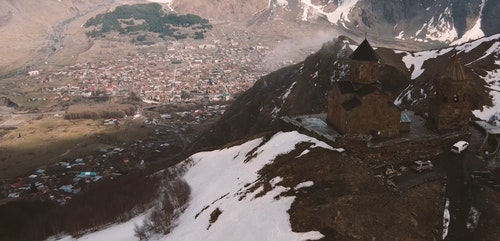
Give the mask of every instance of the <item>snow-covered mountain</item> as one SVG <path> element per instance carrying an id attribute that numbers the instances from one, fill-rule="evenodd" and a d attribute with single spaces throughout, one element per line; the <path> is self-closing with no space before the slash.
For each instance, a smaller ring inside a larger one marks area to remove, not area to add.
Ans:
<path id="1" fill-rule="evenodd" d="M 496 14 L 500 9 L 500 2 L 495 0 L 444 0 L 440 1 L 426 0 L 387 0 L 382 2 L 375 0 L 253 0 L 241 2 L 233 1 L 217 1 L 213 0 L 203 1 L 203 5 L 197 0 L 150 0 L 160 2 L 167 2 L 170 8 L 184 12 L 189 11 L 213 18 L 220 19 L 254 19 L 250 22 L 258 22 L 278 20 L 317 22 L 326 22 L 348 30 L 360 32 L 367 32 L 384 36 L 391 36 L 401 39 L 407 39 L 421 42 L 436 41 L 457 44 L 500 32 L 500 28 Z"/>
<path id="2" fill-rule="evenodd" d="M 291 10 L 294 5 L 300 6 L 299 14 L 302 21 L 313 21 L 319 18 L 325 18 L 331 23 L 347 29 L 374 32 L 384 35 L 391 35 L 401 39 L 411 39 L 417 41 L 437 41 L 458 44 L 485 36 L 500 32 L 496 23 L 498 19 L 492 10 L 500 8 L 500 2 L 492 0 L 454 0 L 434 1 L 394 0 L 381 2 L 372 0 L 334 0 L 322 1 L 298 0 L 296 4 L 291 4 L 292 0 L 272 0 L 269 8 L 284 8 L 286 12 Z"/>

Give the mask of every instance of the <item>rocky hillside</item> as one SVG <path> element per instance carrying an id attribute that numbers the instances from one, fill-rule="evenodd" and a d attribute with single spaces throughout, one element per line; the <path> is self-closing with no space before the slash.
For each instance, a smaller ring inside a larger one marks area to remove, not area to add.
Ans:
<path id="1" fill-rule="evenodd" d="M 500 34 L 488 37 L 482 38 L 472 42 L 453 47 L 412 53 L 408 52 L 397 52 L 402 56 L 402 60 L 411 72 L 412 84 L 400 94 L 396 101 L 401 107 L 410 108 L 423 112 L 427 109 L 427 101 L 429 96 L 435 93 L 432 84 L 432 80 L 439 75 L 441 70 L 445 67 L 450 57 L 457 55 L 465 66 L 466 73 L 469 79 L 469 87 L 468 94 L 471 101 L 475 116 L 499 125 L 500 111 Z"/>
<path id="2" fill-rule="evenodd" d="M 2 57 L 0 61 L 0 76 L 11 71 L 15 70 L 24 65 L 29 65 L 36 58 L 47 57 L 50 53 L 57 45 L 58 31 L 75 18 L 84 14 L 94 9 L 110 4 L 113 0 L 51 0 L 41 1 L 19 0 L 0 0 L 0 32 L 1 30 L 0 40 L 3 44 L 0 47 L 0 52 Z"/>
<path id="3" fill-rule="evenodd" d="M 240 96 L 226 112 L 220 121 L 215 124 L 213 128 L 194 143 L 192 150 L 208 146 L 216 146 L 264 131 L 272 130 L 278 126 L 280 116 L 292 116 L 326 112 L 327 104 L 327 95 L 333 82 L 344 78 L 349 74 L 348 56 L 356 47 L 351 40 L 341 37 L 324 44 L 320 50 L 306 58 L 303 62 L 283 68 L 263 77 L 255 83 L 253 87 Z M 498 95 L 499 84 L 498 73 L 500 66 L 498 53 L 500 44 L 500 34 L 455 47 L 413 53 L 382 48 L 375 49 L 382 59 L 379 79 L 382 83 L 383 89 L 393 95 L 397 104 L 402 108 L 414 109 L 419 112 L 427 112 L 427 99 L 432 93 L 432 80 L 439 77 L 441 71 L 448 62 L 450 57 L 456 54 L 466 66 L 467 73 L 470 79 L 469 92 L 475 115 L 480 118 L 487 120 L 494 118 L 498 119 L 498 107 L 500 103 Z"/>
<path id="4" fill-rule="evenodd" d="M 267 21 L 280 20 L 318 22 L 328 22 L 338 27 L 359 32 L 366 32 L 375 33 L 381 36 L 391 36 L 401 39 L 410 39 L 421 42 L 436 41 L 450 43 L 459 43 L 500 32 L 500 27 L 497 23 L 496 13 L 500 8 L 500 2 L 493 0 L 447 0 L 441 1 L 419 0 L 393 0 L 385 1 L 382 5 L 380 1 L 370 0 L 273 0 L 227 1 L 210 0 L 206 1 L 188 0 L 152 0 L 162 2 L 167 2 L 172 9 L 183 12 L 187 11 L 217 19 L 246 20 L 250 19 L 249 23 L 261 23 Z"/>
<path id="5" fill-rule="evenodd" d="M 240 240 L 244 241 L 265 240 L 287 241 L 292 240 L 346 240 L 438 240 L 440 236 L 441 222 L 442 183 L 438 181 L 425 183 L 407 191 L 402 195 L 389 191 L 381 179 L 374 176 L 363 161 L 344 154 L 342 149 L 332 147 L 314 138 L 294 132 L 279 132 L 233 143 L 219 150 L 196 153 L 175 167 L 165 171 L 176 175 L 187 183 L 190 189 L 188 202 L 173 211 L 174 215 L 169 217 L 167 232 L 155 233 L 154 229 L 142 233 L 144 239 L 157 240 L 209 241 L 230 240 Z M 84 235 L 76 240 L 138 240 L 134 235 L 155 218 L 149 211 L 127 222 L 107 226 L 102 230 Z M 172 189 L 167 199 L 176 200 L 178 190 Z M 62 241 L 75 240 L 67 235 Z"/>
<path id="6" fill-rule="evenodd" d="M 0 97 L 0 107 L 4 106 L 6 107 L 13 108 L 17 108 L 18 106 L 17 104 L 8 98 L 4 97 Z"/>

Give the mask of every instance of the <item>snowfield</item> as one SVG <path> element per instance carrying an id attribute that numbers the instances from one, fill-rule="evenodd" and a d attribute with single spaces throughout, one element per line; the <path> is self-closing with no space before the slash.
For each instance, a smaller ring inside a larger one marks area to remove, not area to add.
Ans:
<path id="1" fill-rule="evenodd" d="M 498 69 L 486 72 L 488 73 L 484 78 L 488 85 L 490 89 L 490 93 L 489 93 L 492 98 L 493 106 L 483 106 L 481 110 L 474 110 L 473 113 L 476 117 L 480 118 L 486 121 L 491 121 L 495 125 L 500 126 L 500 70 Z M 498 51 L 500 51 L 500 46 L 497 45 L 497 58 L 495 62 L 496 66 L 500 66 L 500 54 L 498 54 Z"/>
<path id="2" fill-rule="evenodd" d="M 268 183 L 274 188 L 262 196 L 263 189 L 258 171 L 268 164 L 272 163 L 277 156 L 288 153 L 294 150 L 296 145 L 303 142 L 313 143 L 309 149 L 316 148 L 323 148 L 335 151 L 342 151 L 342 149 L 335 149 L 323 142 L 311 137 L 294 132 L 279 132 L 268 140 L 261 138 L 252 140 L 240 145 L 213 151 L 196 153 L 179 165 L 187 168 L 183 177 L 191 188 L 191 198 L 187 208 L 177 221 L 176 226 L 170 234 L 158 237 L 153 237 L 153 240 L 213 241 L 228 240 L 252 241 L 259 240 L 293 241 L 306 240 L 317 240 L 324 236 L 316 230 L 305 233 L 296 233 L 292 231 L 288 211 L 296 198 L 292 196 L 279 196 L 290 188 L 280 186 L 281 177 L 275 177 Z M 147 215 L 143 214 L 127 222 L 114 225 L 104 230 L 75 239 L 68 237 L 61 239 L 66 241 L 75 240 L 139 240 L 134 235 L 134 224 L 140 224 Z M 215 222 L 210 223 L 211 215 L 218 208 L 221 212 Z M 297 185 L 295 189 L 313 186 L 313 182 L 309 181 Z"/>

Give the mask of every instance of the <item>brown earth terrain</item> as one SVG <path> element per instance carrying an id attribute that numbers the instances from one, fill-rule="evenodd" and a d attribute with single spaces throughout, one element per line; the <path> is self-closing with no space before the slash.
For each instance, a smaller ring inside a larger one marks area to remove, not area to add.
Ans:
<path id="1" fill-rule="evenodd" d="M 104 126 L 101 120 L 66 120 L 60 117 L 56 118 L 33 119 L 29 118 L 23 120 L 24 125 L 20 125 L 17 129 L 7 131 L 0 139 L 0 177 L 3 179 L 8 179 L 27 174 L 38 168 L 64 160 L 73 160 L 79 157 L 84 157 L 88 155 L 96 154 L 99 148 L 106 148 L 120 146 L 154 134 L 154 130 L 150 128 L 139 128 L 143 123 L 140 121 L 127 121 L 119 126 Z"/>
<path id="2" fill-rule="evenodd" d="M 85 19 L 85 14 L 96 11 L 103 11 L 103 7 L 108 6 L 112 1 L 91 0 L 89 1 L 39 1 L 35 2 L 26 0 L 12 1 L 2 0 L 0 3 L 0 29 L 2 33 L 0 40 L 3 44 L 0 48 L 2 55 L 0 62 L 0 76 L 17 71 L 18 69 L 45 62 L 47 58 L 53 51 L 65 46 L 61 42 L 67 34 L 75 35 L 74 31 L 65 32 L 67 25 L 77 19 Z M 79 41 L 72 41 L 68 43 L 81 50 L 82 48 L 74 45 Z"/>
<path id="3" fill-rule="evenodd" d="M 373 167 L 368 163 L 374 161 L 352 156 L 348 154 L 319 148 L 312 149 L 309 153 L 298 157 L 303 151 L 309 147 L 310 143 L 301 143 L 292 152 L 277 157 L 273 162 L 258 172 L 263 179 L 251 189 L 263 187 L 263 191 L 258 196 L 270 190 L 273 185 L 280 185 L 290 189 L 282 195 L 297 196 L 289 211 L 292 230 L 296 232 L 320 231 L 325 237 L 321 239 L 325 241 L 334 240 L 441 240 L 444 192 L 444 180 L 437 180 L 421 184 L 400 192 L 391 190 L 384 180 L 376 176 Z M 297 189 L 297 185 L 312 180 L 313 186 Z M 277 184 L 270 183 L 277 177 L 283 178 Z M 386 155 L 382 158 L 391 158 Z M 404 172 L 412 172 L 408 169 Z"/>

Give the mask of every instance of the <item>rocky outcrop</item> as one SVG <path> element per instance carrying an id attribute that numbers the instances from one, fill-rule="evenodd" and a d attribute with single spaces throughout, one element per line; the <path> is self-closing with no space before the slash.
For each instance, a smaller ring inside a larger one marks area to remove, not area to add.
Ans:
<path id="1" fill-rule="evenodd" d="M 8 98 L 6 97 L 0 97 L 0 106 L 3 106 L 11 108 L 18 108 L 18 105 L 14 102 Z"/>

